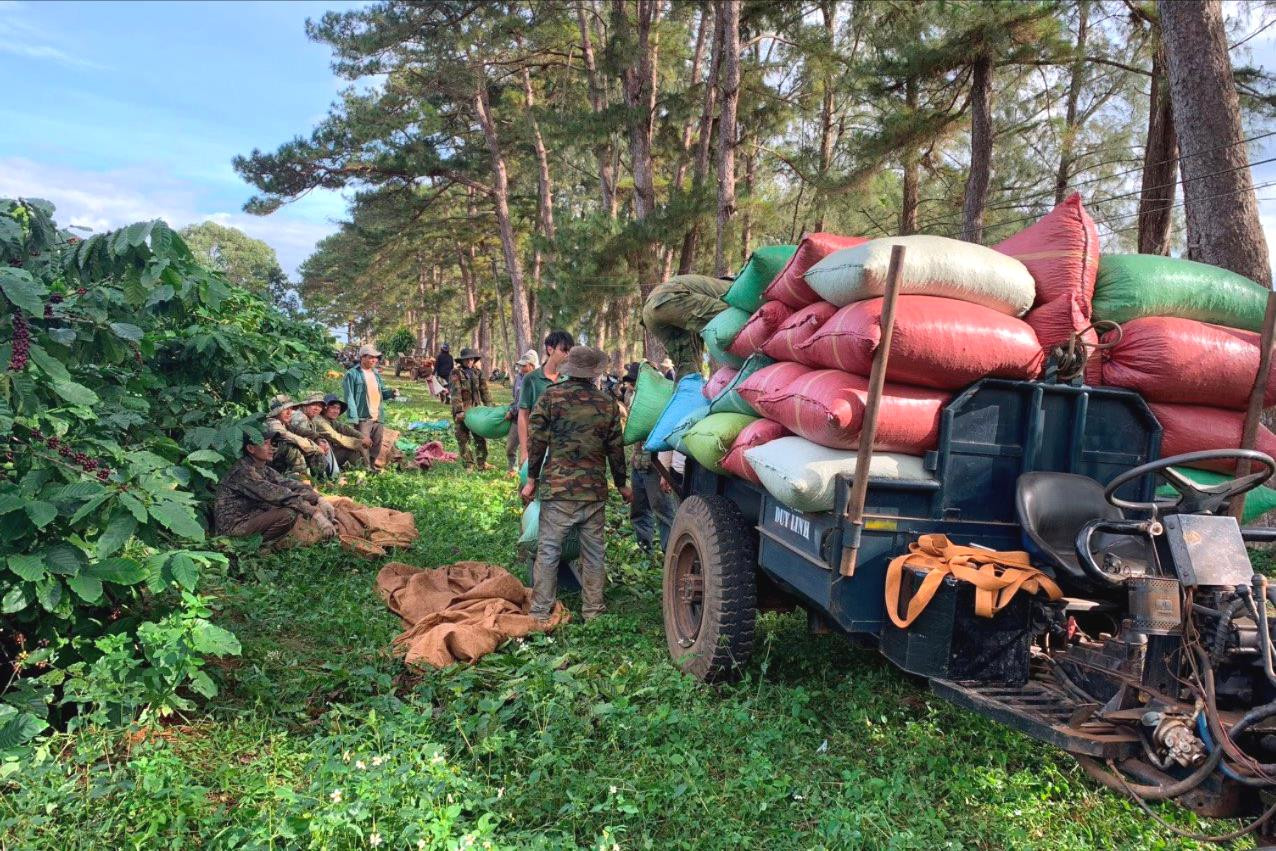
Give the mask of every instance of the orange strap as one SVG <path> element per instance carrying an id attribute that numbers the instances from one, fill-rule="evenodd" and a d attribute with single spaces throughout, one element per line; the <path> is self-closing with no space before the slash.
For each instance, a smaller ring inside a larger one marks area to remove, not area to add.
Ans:
<path id="1" fill-rule="evenodd" d="M 909 553 L 895 558 L 889 564 L 885 582 L 885 599 L 887 611 L 893 623 L 900 628 L 908 627 L 924 610 L 936 593 L 943 579 L 950 575 L 975 586 L 975 608 L 977 616 L 990 618 L 1003 609 L 1020 590 L 1030 593 L 1044 593 L 1052 600 L 1059 600 L 1063 594 L 1053 580 L 1031 565 L 1028 554 L 1022 551 L 997 551 L 954 545 L 942 534 L 921 535 L 918 541 L 909 545 Z M 903 572 L 905 567 L 922 568 L 928 572 L 910 600 L 904 618 L 899 615 Z"/>

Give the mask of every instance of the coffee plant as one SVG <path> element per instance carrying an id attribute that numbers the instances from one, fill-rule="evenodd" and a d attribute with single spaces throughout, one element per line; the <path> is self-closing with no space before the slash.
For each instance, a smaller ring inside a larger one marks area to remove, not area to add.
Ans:
<path id="1" fill-rule="evenodd" d="M 74 725 L 81 719 L 117 723 L 145 713 L 161 715 L 191 708 L 194 695 L 213 696 L 216 685 L 203 669 L 204 656 L 239 652 L 234 636 L 209 621 L 208 601 L 197 595 L 201 572 L 227 560 L 207 546 L 203 505 L 222 471 L 237 457 L 244 432 L 254 433 L 271 394 L 302 391 L 333 351 L 324 329 L 287 318 L 260 298 L 200 265 L 177 233 L 159 220 L 81 239 L 54 225 L 52 204 L 36 199 L 0 199 L 0 363 L 8 366 L 0 375 L 0 755 L 13 752 L 47 727 Z"/>

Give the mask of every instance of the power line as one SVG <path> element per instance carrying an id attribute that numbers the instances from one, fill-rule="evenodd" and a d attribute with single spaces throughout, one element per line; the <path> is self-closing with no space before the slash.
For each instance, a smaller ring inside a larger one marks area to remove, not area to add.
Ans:
<path id="1" fill-rule="evenodd" d="M 1161 212 L 1186 206 L 1186 202 L 1182 202 L 1149 210 L 1115 216 L 1103 221 L 1096 222 L 1096 224 L 1109 228 L 1109 232 L 1113 234 L 1126 232 L 1139 229 L 1140 225 L 1135 225 L 1118 229 L 1111 228 L 1111 223 L 1116 220 L 1131 218 L 1149 213 Z M 1192 200 L 1197 201 L 1242 194 L 1248 191 L 1255 191 L 1276 186 L 1276 180 L 1254 186 L 1251 190 L 1235 190 L 1219 193 Z M 1270 198 L 1257 200 L 1274 200 Z"/>

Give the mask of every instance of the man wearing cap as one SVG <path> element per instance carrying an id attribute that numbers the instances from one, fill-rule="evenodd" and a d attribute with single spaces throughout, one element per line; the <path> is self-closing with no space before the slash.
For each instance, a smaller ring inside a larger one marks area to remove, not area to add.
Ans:
<path id="1" fill-rule="evenodd" d="M 382 404 L 386 394 L 383 382 L 375 367 L 381 355 L 374 345 L 366 344 L 359 349 L 359 363 L 346 372 L 343 381 L 343 394 L 347 408 L 347 416 L 356 423 L 361 436 L 369 438 L 368 452 L 373 464 L 370 470 L 377 471 L 376 462 L 380 454 L 383 435 L 382 414 Z"/>
<path id="2" fill-rule="evenodd" d="M 306 453 L 306 463 L 312 475 L 316 478 L 331 477 L 337 473 L 336 460 L 329 443 L 319 432 L 316 426 L 316 421 L 321 418 L 324 400 L 323 394 L 315 393 L 309 395 L 299 403 L 298 407 L 293 409 L 287 421 L 288 430 L 318 446 L 319 452 Z"/>
<path id="3" fill-rule="evenodd" d="M 560 380 L 559 368 L 574 345 L 574 338 L 565 331 L 557 330 L 547 335 L 543 341 L 544 355 L 541 366 L 525 376 L 521 390 L 518 405 L 518 423 L 520 464 L 528 458 L 529 426 L 530 415 L 540 397 L 546 389 Z"/>
<path id="4" fill-rule="evenodd" d="M 512 400 L 505 418 L 515 424 L 518 422 L 520 396 L 525 377 L 540 367 L 540 357 L 534 349 L 529 349 L 517 360 L 512 380 Z M 511 427 L 506 442 L 506 452 L 509 475 L 516 475 L 520 464 L 519 453 L 520 440 L 518 427 Z"/>
<path id="5" fill-rule="evenodd" d="M 589 621 L 604 611 L 604 527 L 608 466 L 615 486 L 627 503 L 633 495 L 627 486 L 619 408 L 614 398 L 594 385 L 607 360 L 603 352 L 583 345 L 571 348 L 561 370 L 565 380 L 548 388 L 537 402 L 530 419 L 528 481 L 522 492 L 524 500 L 540 499 L 537 555 L 533 570 L 532 617 L 543 620 L 548 618 L 556 598 L 558 566 L 564 541 L 571 529 L 579 529 L 583 619 Z"/>
<path id="6" fill-rule="evenodd" d="M 308 480 L 311 474 L 307 461 L 308 457 L 323 453 L 317 443 L 291 430 L 288 425 L 294 412 L 299 404 L 283 393 L 271 399 L 273 406 L 267 414 L 262 427 L 274 450 L 269 464 L 274 470 L 301 480 Z"/>
<path id="7" fill-rule="evenodd" d="M 301 516 L 313 518 L 320 532 L 327 538 L 335 535 L 330 503 L 323 502 L 313 488 L 282 475 L 270 466 L 274 452 L 268 439 L 252 438 L 245 434 L 242 446 L 242 456 L 221 479 L 215 491 L 214 526 L 217 534 L 239 537 L 260 534 L 268 543 L 285 537 Z"/>
<path id="8" fill-rule="evenodd" d="M 657 515 L 665 511 L 665 497 L 660 488 L 661 479 L 655 472 L 650 453 L 644 451 L 643 440 L 634 444 L 631 456 L 631 486 L 633 498 L 630 504 L 630 518 L 636 542 L 644 552 L 651 553 L 655 538 Z M 632 410 L 640 364 L 633 362 L 627 366 L 626 373 L 621 382 L 621 403 L 627 413 Z"/>
<path id="9" fill-rule="evenodd" d="M 452 372 L 450 384 L 451 408 L 460 457 L 467 469 L 477 465 L 480 470 L 491 469 L 487 463 L 487 444 L 485 439 L 473 434 L 464 424 L 465 410 L 482 405 L 491 405 L 491 399 L 486 378 L 478 364 L 482 354 L 469 347 L 462 349 L 455 368 Z M 471 456 L 470 445 L 471 438 L 475 444 L 475 453 Z"/>
<path id="10" fill-rule="evenodd" d="M 671 358 L 667 357 L 660 362 L 658 369 L 664 377 L 670 380 L 676 380 L 675 366 Z"/>
<path id="11" fill-rule="evenodd" d="M 331 450 L 340 470 L 345 470 L 359 467 L 370 468 L 370 459 L 368 453 L 372 439 L 363 435 L 353 426 L 341 418 L 346 410 L 346 405 L 336 394 L 329 394 L 323 398 L 323 411 L 314 421 L 315 431 L 329 443 Z"/>

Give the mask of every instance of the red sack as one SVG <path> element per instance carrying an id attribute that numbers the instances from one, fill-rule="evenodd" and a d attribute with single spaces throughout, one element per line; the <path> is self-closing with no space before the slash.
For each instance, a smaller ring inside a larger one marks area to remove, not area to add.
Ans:
<path id="1" fill-rule="evenodd" d="M 741 431 L 720 464 L 723 469 L 736 476 L 760 486 L 761 482 L 744 456 L 744 451 L 790 434 L 788 430 L 778 423 L 765 419 L 758 419 Z"/>
<path id="2" fill-rule="evenodd" d="M 734 378 L 738 372 L 736 368 L 724 366 L 713 372 L 709 379 L 702 389 L 703 394 L 705 398 L 711 400 L 717 396 Z"/>
<path id="3" fill-rule="evenodd" d="M 750 402 L 762 416 L 780 423 L 791 431 L 817 444 L 836 449 L 852 449 L 857 447 L 865 410 L 868 382 L 867 378 L 836 370 L 816 370 L 809 372 L 784 388 L 770 392 Z M 884 389 L 879 410 L 876 450 L 918 454 L 935 447 L 939 434 L 940 414 L 951 395 L 937 390 L 888 383 Z"/>
<path id="4" fill-rule="evenodd" d="M 736 389 L 742 398 L 752 406 L 755 400 L 770 393 L 782 390 L 812 370 L 800 363 L 780 362 L 762 368 L 747 377 Z"/>
<path id="5" fill-rule="evenodd" d="M 1194 404 L 1241 410 L 1246 408 L 1258 367 L 1261 337 L 1253 332 L 1174 317 L 1143 317 L 1123 324 L 1120 341 L 1115 347 L 1101 352 L 1103 384 L 1136 390 L 1148 401 Z M 1276 371 L 1269 376 L 1263 406 L 1276 405 Z M 1117 340 L 1117 332 L 1103 335 L 1104 343 Z"/>
<path id="6" fill-rule="evenodd" d="M 746 358 L 761 349 L 763 345 L 793 313 L 793 309 L 778 301 L 767 301 L 753 314 L 737 335 L 728 349 L 729 353 L 741 358 Z"/>
<path id="7" fill-rule="evenodd" d="M 1032 326 L 1044 348 L 1048 349 L 1065 342 L 1075 332 L 1087 327 L 1091 321 L 1091 304 L 1099 262 L 1099 243 L 1096 225 L 1084 208 L 1080 194 L 1076 192 L 1035 223 L 993 247 L 998 251 L 1019 260 L 1028 268 L 1036 283 L 1036 299 L 1032 310 L 1023 318 Z"/>
<path id="8" fill-rule="evenodd" d="M 897 302 L 894 333 L 887 369 L 887 381 L 955 390 L 987 376 L 1029 380 L 1039 374 L 1044 354 L 1031 327 L 1021 320 L 979 305 L 947 298 L 922 295 L 900 295 Z M 801 361 L 815 368 L 837 369 L 862 375 L 869 375 L 880 340 L 882 297 L 852 303 L 842 308 L 797 350 Z"/>
<path id="9" fill-rule="evenodd" d="M 801 361 L 801 356 L 798 352 L 798 347 L 807 341 L 837 310 L 837 306 L 824 301 L 817 301 L 792 314 L 762 346 L 762 353 L 768 357 L 780 360 Z"/>
<path id="10" fill-rule="evenodd" d="M 804 275 L 811 266 L 835 251 L 867 242 L 867 238 L 846 236 L 818 232 L 805 235 L 789 261 L 767 288 L 764 293 L 766 300 L 778 300 L 796 310 L 821 300 L 805 281 Z"/>
<path id="11" fill-rule="evenodd" d="M 1151 403 L 1149 407 L 1163 428 L 1160 458 L 1208 449 L 1235 448 L 1240 447 L 1245 413 L 1243 412 L 1205 406 Z M 1276 458 L 1276 435 L 1260 424 L 1258 430 L 1254 448 Z M 1209 462 L 1190 466 L 1227 473 L 1234 472 L 1234 462 Z"/>

